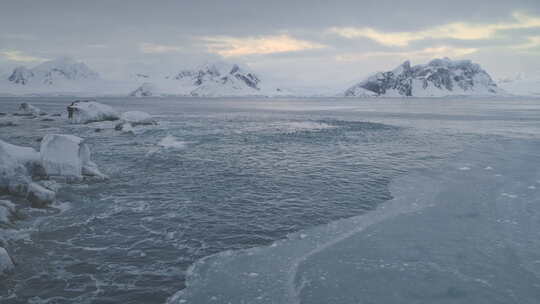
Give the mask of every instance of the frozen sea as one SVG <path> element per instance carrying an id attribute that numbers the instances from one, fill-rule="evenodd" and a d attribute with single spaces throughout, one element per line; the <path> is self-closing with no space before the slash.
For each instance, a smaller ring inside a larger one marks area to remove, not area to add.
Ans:
<path id="1" fill-rule="evenodd" d="M 161 123 L 155 127 L 137 128 L 134 133 L 116 132 L 109 122 L 74 126 L 55 116 L 49 121 L 4 115 L 0 119 L 14 121 L 17 126 L 0 126 L 0 139 L 19 145 L 39 147 L 39 139 L 47 133 L 69 133 L 85 138 L 101 171 L 111 176 L 110 181 L 68 185 L 60 190 L 57 203 L 46 209 L 33 209 L 18 199 L 22 216 L 11 233 L 8 249 L 16 264 L 16 271 L 0 279 L 0 303 L 451 303 L 540 303 L 540 100 L 527 98 L 360 99 L 152 98 L 148 99 L 102 98 L 97 99 L 122 111 L 139 110 L 153 114 Z M 0 113 L 14 113 L 21 102 L 28 102 L 49 113 L 61 113 L 74 97 L 35 98 L 0 98 Z"/>

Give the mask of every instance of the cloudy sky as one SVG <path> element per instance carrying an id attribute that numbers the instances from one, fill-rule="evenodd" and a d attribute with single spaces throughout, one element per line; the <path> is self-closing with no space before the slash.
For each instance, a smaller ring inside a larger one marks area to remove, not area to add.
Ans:
<path id="1" fill-rule="evenodd" d="M 66 0 L 0 0 L 0 72 L 7 72 L 16 65 L 33 66 L 45 60 L 67 55 L 83 61 L 106 78 L 118 78 L 127 73 L 172 71 L 206 61 L 222 60 L 246 64 L 267 80 L 274 82 L 285 82 L 293 86 L 345 87 L 375 71 L 390 69 L 409 58 L 413 64 L 426 62 L 434 57 L 467 58 L 479 63 L 495 78 L 509 76 L 519 72 L 540 73 L 540 0 L 456 0 L 452 1 L 422 0 L 397 1 L 377 0 L 325 1 L 315 0 L 262 1 L 254 0 L 176 0 L 151 1 L 147 0 L 98 0 L 88 1 Z"/>

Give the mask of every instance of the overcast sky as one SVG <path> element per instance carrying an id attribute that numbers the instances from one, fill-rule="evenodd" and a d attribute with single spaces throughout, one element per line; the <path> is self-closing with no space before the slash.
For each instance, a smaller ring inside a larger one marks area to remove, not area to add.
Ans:
<path id="1" fill-rule="evenodd" d="M 275 82 L 285 82 L 294 86 L 346 86 L 375 71 L 391 69 L 409 58 L 413 64 L 424 63 L 435 57 L 467 58 L 479 63 L 495 78 L 512 75 L 519 72 L 536 73 L 540 72 L 540 0 L 518 0 L 390 1 L 382 0 L 370 1 L 268 0 L 264 1 L 250 0 L 197 1 L 103 0 L 84 1 L 68 0 L 0 0 L 0 71 L 6 72 L 18 65 L 34 66 L 45 60 L 67 55 L 83 61 L 106 78 L 117 78 L 126 73 L 173 70 L 207 61 L 222 60 L 246 64 L 263 78 Z"/>

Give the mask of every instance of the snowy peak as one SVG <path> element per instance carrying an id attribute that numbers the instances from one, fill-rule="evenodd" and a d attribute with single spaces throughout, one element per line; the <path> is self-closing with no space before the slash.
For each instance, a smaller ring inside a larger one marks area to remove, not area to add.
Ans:
<path id="1" fill-rule="evenodd" d="M 255 90 L 259 90 L 258 85 L 260 81 L 256 75 L 242 69 L 236 64 L 231 65 L 224 63 L 215 63 L 211 64 L 206 64 L 194 70 L 183 70 L 171 78 L 178 80 L 193 82 L 193 85 L 198 86 L 204 85 L 210 83 L 218 83 L 224 85 L 230 85 L 235 86 L 235 82 L 239 82 Z"/>
<path id="2" fill-rule="evenodd" d="M 366 95 L 366 90 L 378 96 L 405 96 L 428 97 L 436 97 L 452 95 L 492 95 L 504 92 L 499 89 L 488 73 L 481 68 L 478 64 L 473 63 L 469 60 L 460 60 L 454 61 L 447 58 L 442 59 L 435 59 L 426 64 L 411 66 L 410 62 L 406 61 L 392 71 L 382 72 L 377 73 L 369 77 L 365 80 L 350 88 L 345 92 L 345 96 L 353 96 Z"/>
<path id="3" fill-rule="evenodd" d="M 31 69 L 24 67 L 19 67 L 14 70 L 8 79 L 12 84 L 23 85 L 43 85 L 52 86 L 59 83 L 89 81 L 94 81 L 99 79 L 99 75 L 83 63 L 81 62 L 77 62 L 71 58 L 67 57 L 63 57 L 55 60 L 45 62 Z"/>
<path id="4" fill-rule="evenodd" d="M 237 64 L 233 64 L 222 62 L 207 63 L 192 69 L 184 69 L 173 75 L 161 78 L 152 78 L 152 83 L 147 79 L 137 88 L 131 92 L 130 96 L 182 95 L 187 96 L 244 96 L 267 95 L 276 95 L 281 94 L 279 89 L 273 89 L 266 90 L 262 85 L 261 79 L 253 72 Z"/>
<path id="5" fill-rule="evenodd" d="M 23 66 L 21 66 L 14 69 L 14 70 L 8 79 L 11 83 L 17 84 L 26 85 L 34 75 L 32 71 Z"/>

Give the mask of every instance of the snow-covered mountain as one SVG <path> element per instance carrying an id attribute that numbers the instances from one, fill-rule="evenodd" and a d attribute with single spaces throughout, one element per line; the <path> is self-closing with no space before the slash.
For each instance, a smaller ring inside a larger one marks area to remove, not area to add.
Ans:
<path id="1" fill-rule="evenodd" d="M 391 71 L 377 73 L 346 90 L 345 96 L 386 96 L 399 97 L 404 96 L 427 97 L 439 97 L 453 95 L 473 95 L 477 96 L 503 94 L 503 90 L 499 88 L 486 71 L 481 68 L 478 64 L 473 63 L 469 60 L 462 60 L 454 61 L 447 58 L 442 59 L 435 59 L 426 64 L 411 66 L 410 62 L 406 61 L 395 69 Z"/>
<path id="2" fill-rule="evenodd" d="M 540 96 L 540 72 L 538 73 L 527 74 L 525 73 L 518 73 L 516 76 L 503 78 L 497 81 L 498 86 L 503 89 L 507 92 L 514 95 L 531 96 Z"/>
<path id="3" fill-rule="evenodd" d="M 170 95 L 193 96 L 272 96 L 285 94 L 282 90 L 264 85 L 260 78 L 253 72 L 236 64 L 218 62 L 220 63 L 208 63 L 193 69 L 184 69 L 175 74 L 163 77 L 152 77 L 146 74 L 139 74 L 138 79 L 145 80 L 137 88 L 130 93 L 130 96 L 151 96 Z"/>
<path id="4" fill-rule="evenodd" d="M 94 92 L 100 88 L 108 88 L 106 82 L 100 77 L 98 73 L 89 68 L 86 64 L 76 61 L 69 57 L 63 57 L 53 60 L 44 62 L 32 68 L 21 66 L 16 68 L 4 79 L 0 79 L 0 93 L 13 94 L 75 94 L 83 92 Z"/>

